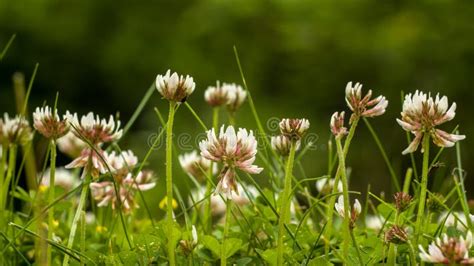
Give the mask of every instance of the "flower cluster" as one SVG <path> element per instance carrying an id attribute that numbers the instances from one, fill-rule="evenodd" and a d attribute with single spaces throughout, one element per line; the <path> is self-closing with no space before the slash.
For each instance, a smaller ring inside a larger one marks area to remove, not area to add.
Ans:
<path id="1" fill-rule="evenodd" d="M 330 124 L 330 128 L 332 133 L 335 137 L 340 138 L 347 134 L 347 129 L 348 128 L 344 127 L 344 117 L 345 113 L 343 112 L 335 112 L 331 117 Z"/>
<path id="2" fill-rule="evenodd" d="M 279 125 L 281 134 L 291 139 L 292 140 L 301 140 L 308 130 L 310 125 L 309 121 L 306 119 L 282 119 Z"/>
<path id="3" fill-rule="evenodd" d="M 122 131 L 120 128 L 120 121 L 115 121 L 111 115 L 109 120 L 101 119 L 98 115 L 96 116 L 91 112 L 84 116 L 83 115 L 79 121 L 77 114 L 71 114 L 67 112 L 66 117 L 71 124 L 73 129 L 72 131 L 76 137 L 88 142 L 91 146 L 83 149 L 78 157 L 75 158 L 70 164 L 66 165 L 66 168 L 72 168 L 89 167 L 93 177 L 96 177 L 107 172 L 106 163 L 104 159 L 104 152 L 102 149 L 102 144 L 118 140 L 122 135 Z"/>
<path id="4" fill-rule="evenodd" d="M 350 119 L 350 124 L 357 117 L 370 117 L 379 116 L 385 113 L 385 111 L 388 105 L 388 100 L 382 95 L 372 99 L 372 92 L 370 89 L 364 97 L 362 97 L 362 84 L 356 82 L 355 86 L 352 86 L 352 82 L 348 82 L 346 86 L 345 94 L 347 104 L 350 109 L 353 113 Z"/>
<path id="5" fill-rule="evenodd" d="M 288 156 L 290 152 L 291 144 L 291 140 L 287 137 L 283 135 L 280 135 L 276 136 L 272 136 L 271 139 L 271 145 L 272 149 L 282 156 Z M 299 150 L 301 142 L 302 141 L 298 140 L 296 142 L 296 150 Z"/>
<path id="6" fill-rule="evenodd" d="M 333 190 L 335 183 L 335 179 L 331 178 L 323 178 L 317 181 L 316 182 L 316 188 L 318 192 L 324 195 L 330 194 Z M 343 188 L 342 187 L 342 183 L 340 182 L 338 182 L 337 186 L 337 190 L 338 192 L 342 192 Z"/>
<path id="7" fill-rule="evenodd" d="M 474 264 L 474 258 L 469 258 L 469 251 L 472 246 L 472 234 L 470 230 L 466 236 L 466 240 L 462 236 L 458 238 L 449 237 L 445 234 L 440 238 L 436 238 L 436 240 L 430 244 L 428 248 L 428 252 L 426 252 L 422 246 L 419 246 L 420 252 L 420 256 L 421 260 L 426 262 L 433 263 L 438 263 L 454 265 L 457 264 Z"/>
<path id="8" fill-rule="evenodd" d="M 49 139 L 57 139 L 65 135 L 69 130 L 69 126 L 66 115 L 63 120 L 61 120 L 56 109 L 54 111 L 48 106 L 43 107 L 37 107 L 33 114 L 34 128 L 39 132 L 45 137 Z"/>
<path id="9" fill-rule="evenodd" d="M 412 201 L 412 197 L 408 194 L 404 192 L 398 192 L 394 194 L 395 205 L 396 207 L 398 212 L 400 213 L 404 211 L 408 208 Z"/>
<path id="10" fill-rule="evenodd" d="M 221 87 L 218 81 L 216 86 L 209 86 L 205 92 L 204 97 L 206 101 L 210 106 L 215 107 L 226 105 L 229 111 L 233 112 L 237 111 L 244 102 L 247 96 L 247 92 L 239 85 L 232 83 L 223 83 Z"/>
<path id="11" fill-rule="evenodd" d="M 397 225 L 393 225 L 390 229 L 385 232 L 384 239 L 386 243 L 390 243 L 399 244 L 406 243 L 408 240 L 408 235 L 405 229 L 404 228 Z"/>
<path id="12" fill-rule="evenodd" d="M 222 162 L 224 166 L 220 174 L 220 180 L 217 186 L 216 192 L 221 193 L 230 199 L 232 191 L 237 192 L 235 176 L 235 168 L 239 169 L 250 174 L 259 174 L 263 169 L 253 164 L 256 158 L 257 148 L 257 141 L 253 134 L 253 131 L 240 128 L 237 133 L 232 125 L 226 128 L 222 125 L 218 137 L 213 128 L 207 132 L 207 139 L 200 142 L 201 156 L 209 160 L 217 162 Z"/>
<path id="13" fill-rule="evenodd" d="M 211 161 L 199 155 L 197 151 L 191 151 L 193 152 L 183 154 L 178 157 L 181 166 L 185 172 L 197 179 L 200 180 L 204 179 L 211 166 Z M 212 172 L 214 173 L 217 171 L 214 164 Z"/>
<path id="14" fill-rule="evenodd" d="M 170 70 L 168 70 L 165 75 L 157 75 L 155 83 L 156 88 L 163 97 L 168 100 L 172 102 L 185 102 L 188 96 L 193 93 L 195 88 L 195 84 L 192 77 L 188 75 L 185 77 L 181 75 L 180 77 L 175 71 L 172 75 Z"/>
<path id="15" fill-rule="evenodd" d="M 406 95 L 403 105 L 403 110 L 401 113 L 401 119 L 397 119 L 397 121 L 404 130 L 412 133 L 415 137 L 408 147 L 401 153 L 404 154 L 411 153 L 416 151 L 422 139 L 425 134 L 429 135 L 433 139 L 433 143 L 441 147 L 452 147 L 454 143 L 465 138 L 464 135 L 451 134 L 436 128 L 438 126 L 446 122 L 451 120 L 455 117 L 456 103 L 454 103 L 449 107 L 448 102 L 448 98 L 445 96 L 440 97 L 438 93 L 434 99 L 428 94 L 419 91 L 414 92 L 416 93 Z"/>
<path id="16" fill-rule="evenodd" d="M 87 144 L 70 131 L 62 137 L 57 140 L 57 144 L 60 151 L 65 154 L 72 158 L 76 158 L 77 157 L 81 154 L 82 150 L 86 148 Z"/>
<path id="17" fill-rule="evenodd" d="M 8 114 L 4 112 L 4 117 L 0 119 L 0 144 L 18 144 L 23 145 L 27 143 L 32 139 L 33 135 L 30 127 L 28 122 L 25 117 L 17 114 L 14 118 L 10 118 Z"/>
<path id="18" fill-rule="evenodd" d="M 104 181 L 91 183 L 90 186 L 93 198 L 98 202 L 96 206 L 101 207 L 111 205 L 113 209 L 117 209 L 119 199 L 123 210 L 128 213 L 134 208 L 139 207 L 135 199 L 136 192 L 139 190 L 144 191 L 151 189 L 155 186 L 154 175 L 149 171 L 141 171 L 134 175 L 133 170 L 136 166 L 138 162 L 137 157 L 130 151 L 124 151 L 120 153 L 111 152 L 110 154 L 104 152 L 104 156 L 108 165 L 111 169 L 112 177 L 115 181 Z M 116 190 L 119 192 L 117 197 Z M 117 188 L 114 187 L 114 182 L 117 187 Z"/>
<path id="19" fill-rule="evenodd" d="M 352 209 L 349 210 L 350 216 L 350 228 L 353 228 L 361 212 L 361 206 L 360 202 L 356 199 L 355 200 Z M 344 198 L 342 195 L 338 197 L 338 201 L 335 204 L 335 208 L 340 217 L 344 218 L 345 217 Z"/>

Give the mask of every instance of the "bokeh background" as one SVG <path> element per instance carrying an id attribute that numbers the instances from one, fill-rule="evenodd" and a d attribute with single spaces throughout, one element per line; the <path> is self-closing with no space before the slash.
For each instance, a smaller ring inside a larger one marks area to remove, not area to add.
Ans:
<path id="1" fill-rule="evenodd" d="M 305 117 L 311 120 L 311 132 L 319 136 L 314 149 L 309 151 L 303 161 L 307 176 L 320 176 L 326 172 L 329 117 L 334 111 L 345 110 L 344 89 L 347 81 L 361 81 L 365 88 L 387 97 L 390 102 L 386 115 L 370 120 L 379 134 L 398 175 L 402 176 L 409 165 L 409 157 L 400 155 L 407 144 L 405 132 L 394 122 L 401 110 L 401 91 L 412 92 L 418 89 L 448 95 L 450 101 L 456 101 L 458 105 L 456 120 L 445 125 L 445 129 L 452 130 L 457 124 L 467 139 L 462 142 L 462 157 L 469 185 L 473 185 L 470 174 L 474 169 L 470 163 L 473 155 L 474 73 L 474 1 L 340 1 L 336 4 L 331 1 L 244 0 L 140 1 L 110 1 L 2 0 L 0 4 L 0 48 L 16 32 L 17 37 L 0 66 L 0 111 L 13 113 L 15 109 L 13 98 L 12 75 L 18 71 L 25 73 L 28 80 L 36 62 L 40 64 L 30 100 L 30 107 L 53 102 L 56 92 L 60 93 L 59 109 L 85 113 L 91 110 L 102 115 L 119 113 L 122 121 L 126 123 L 156 76 L 169 68 L 194 77 L 198 88 L 188 101 L 208 124 L 211 120 L 211 111 L 202 98 L 204 90 L 217 81 L 242 83 L 233 52 L 233 45 L 237 46 L 249 86 L 262 119 L 289 117 Z M 369 182 L 374 192 L 391 191 L 389 173 L 367 128 L 361 123 L 349 155 L 348 163 L 352 168 L 351 189 L 365 191 Z M 141 157 L 147 152 L 150 137 L 160 125 L 153 110 L 155 106 L 166 115 L 168 103 L 155 93 L 130 132 L 121 143 L 122 148 L 131 148 Z M 451 180 L 449 175 L 455 166 L 455 149 L 447 149 L 442 157 L 443 165 L 434 170 L 430 185 L 435 190 L 442 190 Z M 184 107 L 178 113 L 175 133 L 200 133 L 200 126 Z M 161 180 L 156 190 L 160 194 L 164 189 L 164 146 L 153 153 L 149 166 L 156 171 Z M 256 125 L 247 103 L 239 113 L 237 119 L 239 125 L 255 129 Z M 37 157 L 40 162 L 45 147 L 38 138 Z M 267 177 L 263 174 L 255 177 L 263 182 Z M 69 159 L 60 157 L 65 164 Z M 184 174 L 176 172 L 184 180 Z"/>

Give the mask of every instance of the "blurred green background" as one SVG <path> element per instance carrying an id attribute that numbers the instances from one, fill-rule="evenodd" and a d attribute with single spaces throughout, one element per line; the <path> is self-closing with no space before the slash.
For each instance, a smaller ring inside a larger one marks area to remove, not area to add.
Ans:
<path id="1" fill-rule="evenodd" d="M 204 102 L 203 91 L 217 81 L 242 83 L 231 47 L 237 45 L 247 81 L 263 121 L 273 117 L 305 117 L 311 120 L 311 132 L 318 135 L 315 149 L 308 152 L 303 162 L 307 176 L 320 176 L 326 172 L 329 117 L 334 111 L 345 110 L 344 89 L 348 81 L 362 81 L 365 91 L 372 88 L 375 95 L 384 94 L 390 102 L 386 115 L 370 120 L 380 135 L 397 173 L 401 176 L 409 165 L 409 157 L 400 155 L 407 144 L 405 132 L 394 122 L 401 110 L 401 91 L 412 92 L 417 89 L 445 94 L 458 104 L 457 115 L 454 121 L 445 125 L 444 129 L 451 130 L 458 124 L 467 138 L 462 143 L 463 162 L 468 174 L 474 170 L 470 163 L 474 149 L 472 116 L 474 112 L 474 42 L 474 1 L 337 1 L 243 1 L 202 0 L 186 1 L 103 1 L 3 0 L 0 4 L 0 47 L 4 45 L 12 34 L 17 33 L 17 37 L 6 57 L 0 64 L 0 111 L 15 112 L 11 80 L 13 72 L 22 71 L 29 78 L 36 62 L 40 65 L 32 93 L 31 108 L 46 101 L 52 104 L 57 90 L 60 94 L 59 106 L 61 111 L 69 110 L 84 113 L 91 110 L 102 115 L 120 113 L 121 120 L 126 123 L 155 77 L 169 68 L 179 73 L 192 75 L 198 87 L 188 101 L 210 125 L 211 111 Z M 368 183 L 372 183 L 372 190 L 390 192 L 390 176 L 377 148 L 366 127 L 361 123 L 349 155 L 348 163 L 352 168 L 351 189 L 365 191 Z M 148 148 L 149 136 L 160 126 L 152 107 L 166 114 L 168 104 L 155 93 L 129 135 L 122 142 L 122 148 L 131 148 L 142 158 Z M 455 149 L 447 149 L 441 159 L 445 164 L 434 170 L 430 186 L 441 192 L 451 180 L 449 175 L 455 166 Z M 186 109 L 182 108 L 178 113 L 175 133 L 200 133 L 200 127 Z M 157 190 L 164 190 L 164 146 L 153 153 L 149 166 L 157 172 L 161 180 Z M 238 114 L 238 124 L 248 128 L 257 128 L 247 103 Z M 267 177 L 264 173 L 254 178 L 264 181 Z M 44 145 L 36 149 L 40 159 Z M 65 164 L 68 158 L 61 158 Z"/>

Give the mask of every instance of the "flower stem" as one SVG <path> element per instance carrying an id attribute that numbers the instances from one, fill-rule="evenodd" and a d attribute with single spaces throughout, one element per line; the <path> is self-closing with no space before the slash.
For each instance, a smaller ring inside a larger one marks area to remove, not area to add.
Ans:
<path id="1" fill-rule="evenodd" d="M 172 143 L 173 125 L 176 103 L 171 101 L 170 102 L 170 106 L 168 120 L 167 124 L 166 147 L 166 181 L 167 203 L 167 221 L 169 237 L 168 238 L 168 253 L 169 265 L 173 266 L 176 264 L 175 259 L 175 249 L 173 233 L 173 210 L 172 206 L 173 196 L 172 170 Z"/>
<path id="2" fill-rule="evenodd" d="M 349 212 L 350 206 L 349 202 L 348 183 L 346 173 L 345 168 L 346 170 L 345 163 L 345 157 L 343 149 L 341 143 L 341 135 L 336 138 L 336 144 L 339 163 L 338 169 L 341 169 L 341 179 L 343 191 L 344 205 L 344 210 L 343 243 L 343 256 L 347 258 L 349 246 L 350 238 L 349 225 L 350 227 L 350 210 Z M 334 185 L 337 186 L 337 184 Z"/>
<path id="3" fill-rule="evenodd" d="M 351 234 L 352 241 L 357 253 L 360 265 L 362 266 L 365 265 L 363 260 L 362 257 L 359 247 L 357 243 L 357 241 L 354 234 L 354 232 L 351 228 L 350 232 L 350 236 Z"/>
<path id="4" fill-rule="evenodd" d="M 8 193 L 8 190 L 10 186 L 11 179 L 12 179 L 15 168 L 16 162 L 16 158 L 17 146 L 14 144 L 12 144 L 9 149 L 8 162 L 7 174 L 1 188 L 0 199 L 0 211 L 1 211 L 5 210 Z"/>
<path id="5" fill-rule="evenodd" d="M 209 196 L 208 200 L 207 201 L 205 212 L 205 223 L 204 223 L 209 231 L 212 229 L 212 215 L 211 200 L 211 196 Z M 213 114 L 212 125 L 213 129 L 217 131 L 219 120 L 219 107 L 214 107 L 213 110 Z M 206 195 L 210 195 L 213 187 L 212 181 L 210 178 L 206 179 Z M 212 178 L 213 174 L 214 163 L 212 160 L 210 166 L 208 176 Z"/>
<path id="6" fill-rule="evenodd" d="M 281 206 L 279 218 L 278 229 L 277 255 L 277 265 L 283 265 L 283 254 L 284 252 L 283 239 L 285 228 L 285 223 L 289 218 L 289 207 L 291 203 L 290 195 L 292 188 L 291 181 L 292 177 L 292 173 L 296 148 L 296 142 L 292 140 L 288 158 L 286 166 L 285 177 L 284 189 L 281 195 Z"/>
<path id="7" fill-rule="evenodd" d="M 424 213 L 426 198 L 428 178 L 429 154 L 429 149 L 430 139 L 429 134 L 425 134 L 423 138 L 423 160 L 422 171 L 421 190 L 419 196 L 419 202 L 417 215 L 416 224 L 415 246 L 419 246 L 418 245 L 419 238 L 422 233 L 421 230 Z"/>
<path id="8" fill-rule="evenodd" d="M 333 211 L 334 206 L 337 197 L 333 196 L 329 198 L 326 211 L 327 222 L 328 226 L 325 233 L 325 254 L 327 259 L 330 248 L 330 241 L 332 233 Z M 359 121 L 359 118 L 356 118 L 352 123 L 350 128 L 349 133 L 345 140 L 344 145 L 344 157 L 347 156 L 348 151 L 353 137 Z M 341 169 L 339 164 L 335 176 L 335 181 L 332 192 L 334 194 L 338 192 L 338 184 L 340 179 Z"/>
<path id="9" fill-rule="evenodd" d="M 50 204 L 54 201 L 55 193 L 55 181 L 56 159 L 56 144 L 55 140 L 51 140 L 50 165 L 49 189 L 48 194 L 49 192 L 48 199 L 48 204 Z M 54 205 L 52 205 L 49 210 L 48 213 L 48 239 L 51 240 L 52 238 L 53 233 L 54 211 Z M 52 250 L 51 245 L 48 245 L 47 252 L 47 257 L 48 265 L 52 265 Z"/>
<path id="10" fill-rule="evenodd" d="M 87 166 L 84 171 L 85 175 L 85 180 L 82 185 L 82 187 L 79 204 L 78 204 L 77 208 L 71 227 L 70 234 L 68 239 L 67 246 L 68 249 L 72 249 L 78 224 L 79 220 L 80 220 L 82 211 L 84 211 L 85 207 L 86 200 L 88 195 L 89 185 L 91 178 L 90 172 L 90 168 L 91 167 Z M 66 254 L 63 261 L 63 266 L 65 266 L 69 265 L 69 256 L 70 255 Z"/>
<path id="11" fill-rule="evenodd" d="M 230 225 L 231 212 L 232 204 L 232 199 L 227 199 L 226 202 L 226 212 L 224 228 L 223 235 L 223 239 L 221 249 L 221 266 L 223 266 L 227 265 L 227 257 L 226 252 L 227 248 L 226 248 L 228 233 Z"/>

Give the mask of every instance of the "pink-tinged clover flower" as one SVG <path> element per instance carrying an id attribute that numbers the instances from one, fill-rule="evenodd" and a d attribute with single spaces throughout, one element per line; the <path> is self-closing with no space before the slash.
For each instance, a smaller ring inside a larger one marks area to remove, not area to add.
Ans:
<path id="1" fill-rule="evenodd" d="M 72 158 L 76 158 L 77 157 L 81 154 L 82 150 L 86 148 L 87 144 L 70 131 L 62 137 L 58 139 L 57 140 L 57 145 L 59 150 L 63 153 L 67 155 Z"/>
<path id="2" fill-rule="evenodd" d="M 236 112 L 241 106 L 244 102 L 247 96 L 247 92 L 239 85 L 232 83 L 224 83 L 222 87 L 223 87 L 223 90 L 227 92 L 227 108 L 232 112 Z"/>
<path id="3" fill-rule="evenodd" d="M 221 86 L 218 81 L 216 85 L 217 86 L 209 86 L 206 90 L 204 94 L 205 101 L 211 106 L 214 107 L 221 106 L 225 104 L 229 101 L 229 91 L 227 86 Z"/>
<path id="4" fill-rule="evenodd" d="M 165 75 L 157 75 L 155 85 L 160 94 L 166 99 L 173 102 L 185 102 L 187 98 L 191 94 L 192 94 L 195 88 L 195 84 L 192 77 L 188 75 L 184 76 L 179 76 L 175 71 L 172 75 L 170 70 L 168 70 Z"/>
<path id="5" fill-rule="evenodd" d="M 69 125 L 66 116 L 61 120 L 56 109 L 54 111 L 48 106 L 44 107 L 37 107 L 33 115 L 33 125 L 35 129 L 45 137 L 49 139 L 57 139 L 65 135 L 69 130 Z"/>
<path id="6" fill-rule="evenodd" d="M 452 147 L 457 141 L 465 139 L 464 135 L 451 134 L 437 128 L 435 127 L 451 120 L 455 117 L 456 103 L 454 103 L 449 107 L 448 102 L 448 98 L 445 96 L 440 97 L 438 93 L 434 99 L 430 95 L 417 90 L 414 94 L 410 94 L 406 95 L 403 105 L 403 110 L 401 113 L 401 119 L 397 119 L 398 124 L 406 131 L 410 132 L 416 136 L 409 145 L 402 153 L 403 154 L 411 153 L 416 151 L 424 135 L 426 134 L 430 135 L 433 140 L 433 143 L 440 147 Z"/>
<path id="7" fill-rule="evenodd" d="M 249 174 L 259 174 L 263 169 L 253 164 L 256 158 L 257 148 L 257 141 L 252 132 L 241 128 L 236 132 L 233 126 L 228 126 L 226 130 L 222 125 L 218 137 L 213 128 L 207 132 L 207 139 L 200 142 L 201 156 L 209 160 L 217 162 L 222 162 L 224 165 L 220 175 L 220 180 L 217 186 L 216 192 L 230 198 L 232 191 L 237 192 L 235 176 L 235 169 L 237 168 Z"/>
<path id="8" fill-rule="evenodd" d="M 343 112 L 337 113 L 339 112 L 335 112 L 331 117 L 330 124 L 330 128 L 332 133 L 336 138 L 340 138 L 345 135 L 347 134 L 347 129 L 348 128 L 344 127 L 344 117 L 345 113 Z"/>
<path id="9" fill-rule="evenodd" d="M 284 135 L 277 135 L 279 136 L 275 136 L 271 137 L 271 145 L 272 149 L 282 156 L 288 156 L 290 152 L 291 145 L 291 141 L 290 138 Z M 299 139 L 296 143 L 296 150 L 299 150 L 301 141 Z"/>
<path id="10" fill-rule="evenodd" d="M 388 105 L 388 100 L 382 95 L 372 99 L 372 92 L 370 89 L 364 97 L 362 97 L 362 84 L 357 83 L 353 87 L 352 82 L 348 82 L 346 86 L 345 92 L 345 96 L 346 102 L 348 106 L 353 113 L 350 119 L 350 123 L 354 122 L 355 117 L 372 117 L 379 116 L 385 113 L 386 109 Z"/>
<path id="11" fill-rule="evenodd" d="M 353 228 L 355 224 L 355 223 L 359 216 L 361 212 L 361 206 L 360 202 L 356 199 L 355 200 L 352 209 L 349 209 L 350 219 L 350 227 Z M 344 199 L 342 195 L 338 197 L 338 201 L 335 204 L 335 208 L 340 217 L 342 218 L 346 217 L 345 216 Z"/>
<path id="12" fill-rule="evenodd" d="M 462 236 L 458 238 L 449 237 L 445 234 L 440 238 L 436 238 L 436 240 L 430 244 L 428 248 L 428 252 L 426 252 L 422 246 L 419 246 L 420 252 L 420 256 L 421 260 L 426 262 L 433 263 L 450 264 L 448 265 L 466 264 L 470 265 L 474 264 L 474 258 L 469 257 L 469 251 L 472 246 L 472 234 L 470 230 L 466 236 L 466 240 Z"/>

